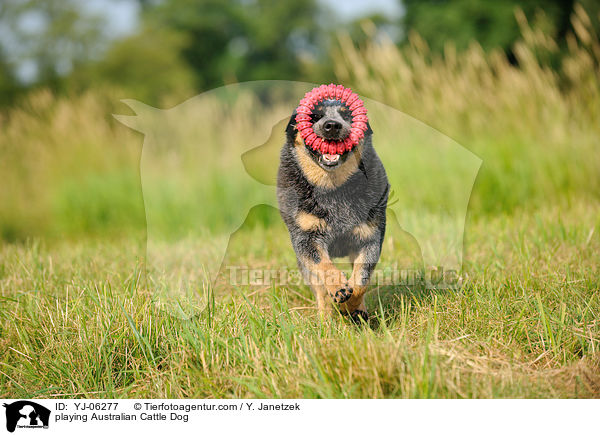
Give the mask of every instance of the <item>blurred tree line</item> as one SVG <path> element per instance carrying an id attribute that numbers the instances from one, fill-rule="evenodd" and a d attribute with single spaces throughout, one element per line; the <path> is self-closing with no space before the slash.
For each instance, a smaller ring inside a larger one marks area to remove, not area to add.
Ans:
<path id="1" fill-rule="evenodd" d="M 496 0 L 492 1 L 476 0 L 403 0 L 406 10 L 403 22 L 406 29 L 418 33 L 428 44 L 433 52 L 443 52 L 445 44 L 450 41 L 460 50 L 464 50 L 475 40 L 485 50 L 500 48 L 505 52 L 511 61 L 515 61 L 512 51 L 514 42 L 520 37 L 520 30 L 514 12 L 518 8 L 523 11 L 529 22 L 557 41 L 562 49 L 566 48 L 567 38 L 572 29 L 571 17 L 575 6 L 576 0 Z M 593 21 L 593 28 L 598 29 L 598 15 L 600 11 L 600 3 L 596 0 L 578 0 Z"/>
<path id="2" fill-rule="evenodd" d="M 344 4 L 318 0 L 292 1 L 260 0 L 104 0 L 107 8 L 119 1 L 136 2 L 140 12 L 139 26 L 133 34 L 118 38 L 109 35 L 108 16 L 90 10 L 79 0 L 3 0 L 0 4 L 0 104 L 5 107 L 15 101 L 19 95 L 37 87 L 48 87 L 57 92 L 75 92 L 99 86 L 117 87 L 133 97 L 156 105 L 164 95 L 187 96 L 232 82 L 263 79 L 275 79 L 325 82 L 334 81 L 334 67 L 330 57 L 339 48 L 335 35 L 345 30 L 358 45 L 368 38 L 389 37 L 401 45 L 406 43 L 411 32 L 416 32 L 427 42 L 432 53 L 441 53 L 450 41 L 459 50 L 466 48 L 475 40 L 486 50 L 501 48 L 511 58 L 512 45 L 519 37 L 519 28 L 515 16 L 515 8 L 521 8 L 528 19 L 564 45 L 571 30 L 570 16 L 573 11 L 574 0 L 494 0 L 399 0 L 403 16 L 395 17 L 382 13 L 368 15 L 347 21 L 338 13 Z M 598 0 L 580 0 L 598 30 Z"/>

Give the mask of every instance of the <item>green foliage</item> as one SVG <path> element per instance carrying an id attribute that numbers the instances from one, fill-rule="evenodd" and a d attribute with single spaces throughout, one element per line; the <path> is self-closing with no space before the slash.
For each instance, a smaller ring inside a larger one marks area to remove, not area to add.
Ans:
<path id="1" fill-rule="evenodd" d="M 186 36 L 186 44 L 182 47 L 181 54 L 196 74 L 196 87 L 205 90 L 220 86 L 225 82 L 265 79 L 305 79 L 302 56 L 310 55 L 318 41 L 318 27 L 315 20 L 318 10 L 315 0 L 300 2 L 285 2 L 270 0 L 258 0 L 250 4 L 244 1 L 222 2 L 218 0 L 168 0 L 148 9 L 145 16 L 146 22 L 153 28 L 167 27 Z"/>
<path id="2" fill-rule="evenodd" d="M 0 106 L 6 106 L 12 103 L 14 98 L 19 90 L 20 87 L 14 75 L 11 65 L 7 61 L 3 51 L 0 46 Z"/>
<path id="3" fill-rule="evenodd" d="M 570 20 L 576 2 L 571 0 L 565 1 L 556 0 L 548 1 L 537 0 L 533 1 L 505 0 L 490 1 L 474 0 L 404 0 L 405 14 L 403 18 L 405 34 L 416 33 L 424 39 L 433 52 L 441 53 L 450 42 L 460 51 L 466 49 L 475 41 L 487 51 L 498 47 L 513 57 L 513 45 L 519 38 L 521 34 L 515 15 L 516 10 L 522 10 L 526 17 L 549 36 L 557 40 L 560 46 L 565 48 L 567 35 L 573 30 Z M 599 29 L 598 16 L 600 6 L 592 0 L 584 0 L 579 2 L 587 10 L 594 28 Z"/>
<path id="4" fill-rule="evenodd" d="M 76 70 L 69 78 L 70 89 L 80 92 L 88 88 L 107 87 L 117 88 L 121 98 L 131 98 L 155 105 L 159 105 L 165 97 L 179 101 L 193 93 L 195 81 L 195 75 L 192 69 L 182 57 L 181 52 L 187 43 L 187 35 L 164 28 L 154 29 L 145 27 L 140 32 L 116 41 L 99 61 L 87 64 Z"/>
<path id="5" fill-rule="evenodd" d="M 76 0 L 25 0 L 4 0 L 0 6 L 0 29 L 9 37 L 1 45 L 5 52 L 12 52 L 15 63 L 28 62 L 35 70 L 34 84 L 52 87 L 56 89 L 61 89 L 63 77 L 74 68 L 91 60 L 101 51 L 105 38 L 103 34 L 104 22 L 103 17 L 84 11 Z"/>
<path id="6" fill-rule="evenodd" d="M 477 0 L 450 0 L 440 1 L 404 0 L 406 11 L 404 18 L 404 23 L 407 32 L 413 31 L 419 34 L 427 43 L 431 49 L 437 52 L 442 52 L 446 43 L 453 42 L 460 51 L 466 49 L 472 42 L 477 41 L 484 49 L 501 48 L 508 52 L 521 34 L 514 16 L 515 9 L 519 7 L 523 8 L 529 17 L 543 6 L 546 14 L 551 17 L 556 16 L 563 12 L 557 6 L 556 2 L 546 2 L 538 1 L 522 3 L 516 0 L 504 0 L 488 2 Z M 565 12 L 570 15 L 570 10 Z"/>
<path id="7" fill-rule="evenodd" d="M 270 79 L 326 82 L 335 80 L 335 55 L 341 49 L 334 39 L 338 31 L 346 31 L 355 43 L 362 45 L 387 33 L 394 41 L 407 40 L 410 35 L 419 34 L 434 53 L 441 53 L 450 42 L 461 51 L 476 41 L 487 51 L 501 47 L 514 63 L 516 59 L 513 44 L 519 39 L 520 31 L 515 15 L 515 10 L 522 9 L 527 19 L 557 41 L 560 48 L 565 50 L 569 36 L 574 30 L 569 18 L 574 10 L 574 2 L 504 0 L 489 2 L 478 0 L 402 1 L 405 14 L 401 22 L 379 13 L 345 22 L 340 19 L 335 6 L 311 0 L 303 2 L 264 0 L 222 2 L 218 0 L 184 0 L 138 1 L 141 5 L 140 26 L 133 34 L 116 40 L 107 33 L 107 17 L 73 0 L 7 0 L 0 5 L 0 32 L 7 36 L 0 44 L 4 54 L 0 59 L 0 95 L 5 106 L 31 87 L 47 86 L 56 91 L 79 92 L 108 85 L 122 90 L 121 95 L 138 98 L 155 105 L 167 98 L 176 101 L 200 90 L 206 90 L 233 82 Z M 581 0 L 588 13 L 592 29 L 600 29 L 598 20 L 599 4 L 591 0 Z M 25 84 L 15 81 L 17 68 L 25 64 L 35 72 L 34 82 Z M 557 70 L 561 55 L 559 51 L 546 56 L 546 64 Z"/>

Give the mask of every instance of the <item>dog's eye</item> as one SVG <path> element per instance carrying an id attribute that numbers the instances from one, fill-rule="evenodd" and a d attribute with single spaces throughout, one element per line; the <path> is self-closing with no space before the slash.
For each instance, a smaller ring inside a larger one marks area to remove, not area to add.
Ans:
<path id="1" fill-rule="evenodd" d="M 313 122 L 315 122 L 319 120 L 323 117 L 323 115 L 318 113 L 314 113 L 311 115 Z"/>

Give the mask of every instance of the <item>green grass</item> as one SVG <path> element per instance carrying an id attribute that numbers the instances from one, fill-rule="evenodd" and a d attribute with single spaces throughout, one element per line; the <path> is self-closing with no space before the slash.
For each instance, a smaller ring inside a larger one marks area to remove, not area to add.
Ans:
<path id="1" fill-rule="evenodd" d="M 272 287 L 251 291 L 247 288 L 215 289 L 210 303 L 191 320 L 182 320 L 158 309 L 144 280 L 143 243 L 139 238 L 126 241 L 87 240 L 48 244 L 36 242 L 4 246 L 0 254 L 0 389 L 2 397 L 190 397 L 213 398 L 252 397 L 404 398 L 599 397 L 600 293 L 600 251 L 598 207 L 578 203 L 567 212 L 552 208 L 527 216 L 469 220 L 466 233 L 466 281 L 460 290 L 431 291 L 402 288 L 370 292 L 367 303 L 372 314 L 371 327 L 355 326 L 337 317 L 321 323 L 306 287 Z M 259 227 L 248 232 L 252 239 L 264 237 L 269 242 L 252 254 L 290 258 L 291 250 L 285 233 L 276 229 L 274 234 Z M 253 262 L 252 258 L 237 250 L 237 262 Z"/>

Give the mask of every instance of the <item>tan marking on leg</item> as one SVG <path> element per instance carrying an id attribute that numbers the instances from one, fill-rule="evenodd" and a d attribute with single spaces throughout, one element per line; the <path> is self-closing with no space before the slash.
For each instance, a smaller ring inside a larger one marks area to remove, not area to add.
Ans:
<path id="1" fill-rule="evenodd" d="M 322 291 L 318 293 L 315 293 L 317 304 L 318 311 L 323 314 L 328 315 L 333 312 L 333 306 L 330 298 L 326 291 Z"/>
<path id="2" fill-rule="evenodd" d="M 361 272 L 365 259 L 363 252 L 359 252 L 353 259 L 353 268 L 351 276 L 349 280 L 350 285 L 352 286 L 354 290 L 353 295 L 360 295 L 365 293 L 368 285 L 368 283 L 365 285 L 360 285 L 361 279 Z"/>
<path id="3" fill-rule="evenodd" d="M 304 257 L 299 257 L 299 262 L 302 264 L 301 269 L 304 269 L 303 276 L 308 283 L 316 299 L 318 311 L 322 314 L 329 313 L 332 309 L 330 298 L 324 286 L 316 283 L 312 276 L 313 275 L 314 263 L 310 258 L 302 256 Z"/>
<path id="4" fill-rule="evenodd" d="M 316 216 L 306 212 L 300 211 L 296 217 L 296 222 L 300 228 L 304 231 L 318 231 L 316 230 L 324 231 L 326 228 L 326 221 Z"/>
<path id="5" fill-rule="evenodd" d="M 359 285 L 361 280 L 360 276 L 362 267 L 365 261 L 363 252 L 350 254 L 350 258 L 353 263 L 353 270 L 351 276 L 348 280 L 349 284 L 353 289 L 353 293 L 350 299 L 340 306 L 341 312 L 351 313 L 358 309 L 367 310 L 364 307 L 364 296 L 368 288 L 368 283 L 364 285 Z"/>
<path id="6" fill-rule="evenodd" d="M 325 250 L 320 248 L 318 250 L 321 260 L 319 263 L 314 263 L 310 258 L 302 258 L 301 260 L 310 273 L 309 283 L 317 298 L 318 305 L 325 304 L 331 304 L 331 297 L 335 296 L 336 292 L 347 284 L 348 280 L 342 271 L 339 270 L 332 262 L 329 256 Z"/>
<path id="7" fill-rule="evenodd" d="M 349 177 L 357 171 L 362 152 L 362 140 L 357 147 L 356 146 L 349 157 L 338 167 L 331 171 L 327 171 L 319 166 L 312 158 L 306 148 L 303 140 L 299 134 L 296 135 L 295 145 L 296 157 L 302 171 L 310 183 L 316 186 L 329 190 L 340 186 L 347 181 Z"/>
<path id="8" fill-rule="evenodd" d="M 377 229 L 377 225 L 373 222 L 365 222 L 360 224 L 352 229 L 352 233 L 357 237 L 362 240 L 366 240 L 371 238 L 375 233 Z"/>

